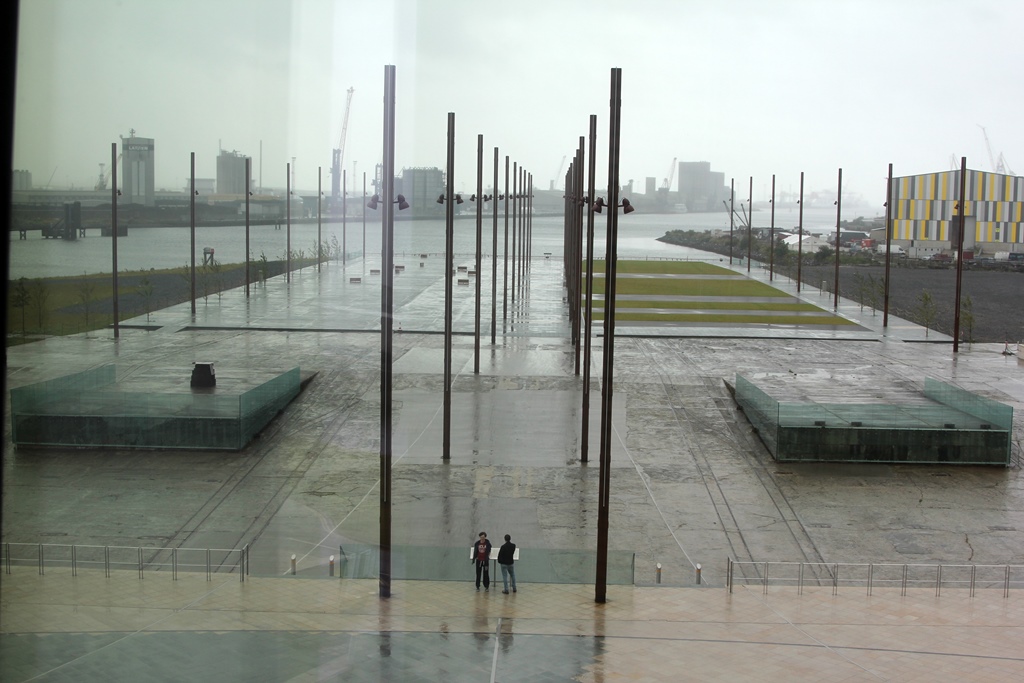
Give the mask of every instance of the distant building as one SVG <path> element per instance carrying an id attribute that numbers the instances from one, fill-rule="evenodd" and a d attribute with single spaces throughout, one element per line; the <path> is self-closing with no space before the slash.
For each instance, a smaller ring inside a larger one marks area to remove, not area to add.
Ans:
<path id="1" fill-rule="evenodd" d="M 122 145 L 122 175 L 121 179 L 122 203 L 137 204 L 148 206 L 154 206 L 155 194 L 155 172 L 154 139 L 137 137 L 133 128 L 128 138 L 121 137 Z"/>
<path id="2" fill-rule="evenodd" d="M 703 212 L 723 210 L 722 202 L 729 200 L 729 188 L 724 185 L 724 173 L 711 171 L 711 162 L 699 161 L 701 162 L 679 162 L 678 169 L 678 196 L 680 201 L 685 204 L 688 212 Z"/>
<path id="3" fill-rule="evenodd" d="M 229 152 L 222 149 L 217 158 L 216 191 L 221 195 L 235 195 L 244 196 L 246 192 L 245 175 L 246 157 L 235 151 Z"/>
<path id="4" fill-rule="evenodd" d="M 891 229 L 893 244 L 903 247 L 911 257 L 921 257 L 956 248 L 959 234 L 960 214 L 959 207 L 960 185 L 960 170 L 893 178 L 891 205 L 893 209 Z M 973 251 L 977 255 L 993 256 L 998 252 L 1024 252 L 1024 178 L 994 173 L 968 170 L 966 178 L 963 249 Z"/>
<path id="5" fill-rule="evenodd" d="M 652 197 L 656 194 L 657 190 L 657 185 L 655 177 L 645 177 L 645 194 Z"/>
<path id="6" fill-rule="evenodd" d="M 395 186 L 395 195 L 402 194 L 410 206 L 411 215 L 419 215 L 444 214 L 444 206 L 437 203 L 437 197 L 445 192 L 444 174 L 441 169 L 434 167 L 404 168 Z"/>
<path id="7" fill-rule="evenodd" d="M 25 191 L 32 190 L 32 181 L 31 172 L 26 170 L 13 170 L 12 186 L 12 190 L 17 191 Z"/>

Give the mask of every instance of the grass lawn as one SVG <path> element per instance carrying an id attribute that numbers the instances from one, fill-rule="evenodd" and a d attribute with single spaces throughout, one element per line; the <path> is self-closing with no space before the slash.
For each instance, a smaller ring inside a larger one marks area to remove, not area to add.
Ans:
<path id="1" fill-rule="evenodd" d="M 716 323 L 770 325 L 790 325 L 803 327 L 849 325 L 856 324 L 810 303 L 798 301 L 789 295 L 763 282 L 736 276 L 737 272 L 710 263 L 677 261 L 620 261 L 617 267 L 616 290 L 616 322 L 650 322 L 712 325 Z M 735 301 L 721 301 L 721 297 L 769 298 L 778 300 L 761 302 Z M 661 275 L 732 276 L 728 279 L 657 277 Z M 604 278 L 594 278 L 593 293 L 605 293 Z M 767 312 L 817 312 L 821 315 L 761 315 Z M 688 301 L 654 298 L 664 296 L 688 296 L 701 298 Z M 595 305 L 594 320 L 603 320 L 603 305 Z M 672 312 L 626 310 L 622 309 L 672 309 Z M 604 262 L 595 262 L 595 273 L 604 271 Z M 639 278 L 628 275 L 650 275 Z"/>

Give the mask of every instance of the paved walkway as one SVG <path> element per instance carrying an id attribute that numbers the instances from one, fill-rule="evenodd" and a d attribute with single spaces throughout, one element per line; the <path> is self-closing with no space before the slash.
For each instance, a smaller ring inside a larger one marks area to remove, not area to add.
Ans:
<path id="1" fill-rule="evenodd" d="M 151 574 L 141 581 L 134 572 L 81 572 L 75 578 L 52 571 L 43 576 L 24 566 L 4 576 L 0 676 L 5 681 L 273 680 L 426 681 L 711 681 L 1019 681 L 1024 675 L 1024 595 L 1003 598 L 1000 590 L 980 591 L 974 599 L 955 591 L 909 590 L 905 597 L 894 591 L 844 589 L 835 597 L 829 589 L 776 589 L 764 596 L 759 587 L 735 589 L 612 586 L 604 606 L 592 602 L 592 586 L 521 584 L 518 594 L 476 593 L 469 582 L 396 582 L 391 599 L 377 598 L 375 581 L 255 577 L 241 584 L 235 576 L 182 574 L 173 582 L 168 575 Z"/>
<path id="2" fill-rule="evenodd" d="M 897 318 L 883 331 L 880 317 L 842 300 L 838 311 L 861 326 L 854 330 L 807 330 L 792 326 L 617 330 L 610 551 L 633 559 L 634 585 L 610 585 L 608 604 L 598 607 L 586 576 L 545 578 L 530 557 L 578 558 L 594 551 L 601 339 L 595 339 L 588 451 L 584 451 L 581 382 L 568 336 L 560 262 L 535 258 L 528 288 L 507 304 L 499 297 L 495 344 L 490 344 L 490 268 L 484 268 L 480 373 L 475 372 L 473 285 L 456 287 L 452 462 L 441 463 L 442 265 L 434 257 L 411 260 L 396 278 L 393 542 L 431 559 L 451 550 L 461 555 L 482 528 L 494 539 L 509 531 L 523 551 L 518 595 L 473 592 L 469 579 L 446 581 L 397 581 L 392 599 L 378 599 L 376 581 L 326 579 L 329 554 L 377 539 L 379 464 L 379 283 L 371 262 L 311 269 L 255 287 L 248 300 L 237 290 L 198 304 L 194 321 L 187 303 L 130 322 L 115 343 L 109 330 L 8 348 L 7 387 L 21 386 L 113 361 L 123 377 L 155 373 L 187 381 L 192 360 L 212 360 L 227 374 L 300 367 L 317 375 L 301 396 L 248 447 L 237 453 L 179 452 L 12 451 L 6 414 L 3 513 L 4 541 L 189 548 L 252 548 L 252 576 L 243 585 L 235 574 L 171 578 L 159 572 L 101 575 L 19 566 L 1 577 L 0 678 L 6 680 L 581 680 L 1018 680 L 1023 677 L 1021 596 L 985 590 L 972 599 L 951 590 L 863 595 L 863 589 L 788 591 L 724 590 L 725 559 L 1024 565 L 1024 495 L 1019 468 L 919 467 L 888 465 L 780 465 L 773 462 L 729 397 L 725 383 L 741 373 L 786 380 L 812 393 L 907 395 L 931 375 L 1015 406 L 1017 434 L 1024 428 L 1024 365 L 998 345 L 973 345 L 954 358 L 943 338 Z M 696 563 L 703 564 L 705 587 L 690 587 Z M 656 563 L 663 564 L 665 585 L 653 586 Z M 824 295 L 805 290 L 799 296 L 824 304 Z M 292 554 L 298 556 L 299 576 L 288 575 Z"/>

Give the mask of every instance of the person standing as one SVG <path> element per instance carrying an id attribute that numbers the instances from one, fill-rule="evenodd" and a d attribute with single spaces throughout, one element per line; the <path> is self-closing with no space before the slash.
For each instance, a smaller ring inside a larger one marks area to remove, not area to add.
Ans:
<path id="1" fill-rule="evenodd" d="M 511 589 L 513 593 L 517 592 L 515 572 L 514 569 L 514 558 L 516 550 L 516 545 L 512 543 L 510 535 L 506 534 L 504 537 L 505 542 L 500 548 L 498 554 L 497 561 L 500 566 L 502 575 L 504 589 L 503 594 L 509 594 L 509 578 L 511 578 Z"/>
<path id="2" fill-rule="evenodd" d="M 476 577 L 476 590 L 479 591 L 481 584 L 481 578 L 484 586 L 485 592 L 489 592 L 489 564 L 492 545 L 485 532 L 480 532 L 478 540 L 474 545 L 473 554 L 473 562 L 475 563 Z"/>

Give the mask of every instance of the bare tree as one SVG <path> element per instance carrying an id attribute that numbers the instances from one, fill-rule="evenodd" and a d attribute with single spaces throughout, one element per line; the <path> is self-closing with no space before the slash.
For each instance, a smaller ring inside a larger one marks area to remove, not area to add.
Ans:
<path id="1" fill-rule="evenodd" d="M 937 309 L 932 296 L 928 290 L 923 290 L 918 297 L 918 302 L 916 312 L 920 324 L 924 325 L 926 329 L 926 337 L 928 336 L 928 332 L 933 324 L 937 313 Z"/>
<path id="2" fill-rule="evenodd" d="M 80 283 L 77 294 L 82 304 L 85 317 L 85 324 L 88 329 L 92 301 L 95 293 L 96 287 L 95 281 L 89 278 L 87 273 L 83 273 L 83 278 Z"/>
<path id="3" fill-rule="evenodd" d="M 36 279 L 31 283 L 32 300 L 36 308 L 39 331 L 43 332 L 47 312 L 46 305 L 50 295 L 49 284 L 45 279 Z"/>
<path id="4" fill-rule="evenodd" d="M 21 309 L 21 318 L 22 336 L 24 337 L 26 333 L 25 311 L 32 298 L 27 285 L 28 281 L 25 277 L 20 277 L 14 284 L 12 289 L 10 301 L 12 306 Z"/>

